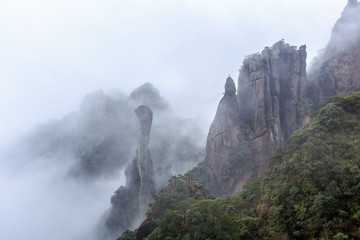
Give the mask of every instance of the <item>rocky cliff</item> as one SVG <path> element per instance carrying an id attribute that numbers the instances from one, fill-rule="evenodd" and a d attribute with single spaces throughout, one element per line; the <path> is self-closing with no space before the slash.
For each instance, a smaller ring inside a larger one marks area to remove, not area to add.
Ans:
<path id="1" fill-rule="evenodd" d="M 305 46 L 301 46 L 299 49 L 283 42 L 285 41 L 280 41 L 269 48 L 265 48 L 260 54 L 256 54 L 245 59 L 239 75 L 238 84 L 239 88 L 238 97 L 239 106 L 241 114 L 241 122 L 245 129 L 244 133 L 244 137 L 249 141 L 249 145 L 253 154 L 256 169 L 254 173 L 257 177 L 264 176 L 271 163 L 270 157 L 276 153 L 284 149 L 288 137 L 298 128 L 302 126 L 305 120 L 306 114 L 304 106 L 305 105 L 307 77 L 306 72 L 306 59 L 307 55 Z"/>
<path id="2" fill-rule="evenodd" d="M 236 89 L 234 81 L 229 77 L 226 81 L 224 95 L 219 104 L 215 118 L 212 123 L 208 135 L 206 149 L 206 157 L 205 162 L 207 166 L 209 166 L 208 186 L 215 194 L 220 195 L 240 190 L 241 185 L 247 177 L 243 169 L 248 169 L 251 163 L 240 158 L 242 153 L 240 147 L 244 142 L 242 139 L 242 132 L 240 124 L 240 112 L 236 94 Z"/>
<path id="3" fill-rule="evenodd" d="M 214 121 L 211 127 L 207 143 L 206 170 L 202 173 L 208 178 L 203 178 L 208 187 L 217 194 L 231 193 L 239 190 L 244 183 L 265 175 L 272 163 L 271 157 L 285 149 L 289 137 L 294 131 L 309 121 L 308 115 L 313 106 L 321 102 L 324 98 L 332 96 L 345 96 L 360 89 L 360 3 L 356 0 L 349 0 L 340 18 L 333 27 L 331 39 L 323 52 L 314 63 L 309 74 L 309 82 L 307 77 L 306 62 L 307 55 L 305 45 L 298 48 L 280 41 L 271 47 L 267 47 L 260 53 L 249 56 L 244 61 L 239 73 L 237 102 L 234 101 L 235 92 L 232 88 L 231 97 L 227 93 L 221 101 Z M 251 154 L 250 158 L 239 155 L 249 150 Z M 239 110 L 235 110 L 237 104 Z"/>
<path id="4" fill-rule="evenodd" d="M 216 115 L 209 132 L 206 150 L 206 176 L 204 181 L 211 191 L 218 195 L 226 194 L 240 191 L 243 184 L 265 175 L 271 164 L 271 157 L 285 147 L 287 138 L 306 121 L 306 87 L 307 83 L 306 66 L 306 47 L 295 48 L 281 41 L 269 48 L 265 48 L 262 53 L 253 55 L 244 60 L 238 80 L 239 91 L 237 96 L 234 82 L 231 78 L 227 79 L 225 87 L 225 95 L 220 101 Z"/>
<path id="5" fill-rule="evenodd" d="M 137 168 L 139 172 L 140 181 L 139 198 L 139 202 L 141 207 L 147 208 L 147 206 L 150 202 L 155 192 L 153 169 L 153 164 L 150 151 L 148 147 L 149 145 L 150 136 L 153 114 L 150 108 L 141 104 L 135 111 L 138 121 L 138 147 L 136 153 L 136 158 L 132 161 L 136 161 Z"/>
<path id="6" fill-rule="evenodd" d="M 131 227 L 135 224 L 138 219 L 145 215 L 147 207 L 155 193 L 153 167 L 150 150 L 148 149 L 149 144 L 153 113 L 149 107 L 141 105 L 135 111 L 138 121 L 138 133 L 137 137 L 138 145 L 136 152 L 136 156 L 129 164 L 125 171 L 126 183 L 125 187 L 121 186 L 114 194 L 111 199 L 111 203 L 112 205 L 105 223 L 106 228 L 103 237 L 115 236 L 121 233 L 122 231 Z"/>
<path id="7" fill-rule="evenodd" d="M 310 81 L 309 88 L 310 97 L 312 98 L 315 104 L 320 103 L 324 98 L 332 96 L 345 96 L 351 94 L 351 92 L 360 90 L 360 67 L 360 30 L 359 26 L 360 22 L 360 4 L 355 0 L 348 0 L 348 3 L 343 12 L 340 18 L 333 27 L 331 38 L 328 44 L 321 55 L 317 59 L 314 63 L 313 67 L 310 71 L 309 76 Z"/>

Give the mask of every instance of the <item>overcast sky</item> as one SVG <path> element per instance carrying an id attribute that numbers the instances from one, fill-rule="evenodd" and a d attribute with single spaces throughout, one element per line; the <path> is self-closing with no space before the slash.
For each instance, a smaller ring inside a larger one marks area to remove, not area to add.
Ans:
<path id="1" fill-rule="evenodd" d="M 136 87 L 145 82 L 152 82 L 170 103 L 175 111 L 182 116 L 205 117 L 208 125 L 216 111 L 216 106 L 222 95 L 225 79 L 229 74 L 236 79 L 244 56 L 261 51 L 264 47 L 282 39 L 293 45 L 308 44 L 309 59 L 314 57 L 317 51 L 325 46 L 330 36 L 331 28 L 346 4 L 345 0 L 212 0 L 0 0 L 0 123 L 1 139 L 6 139 L 50 118 L 59 118 L 68 113 L 77 109 L 83 96 L 88 93 L 101 89 L 106 91 L 116 89 L 127 94 Z"/>

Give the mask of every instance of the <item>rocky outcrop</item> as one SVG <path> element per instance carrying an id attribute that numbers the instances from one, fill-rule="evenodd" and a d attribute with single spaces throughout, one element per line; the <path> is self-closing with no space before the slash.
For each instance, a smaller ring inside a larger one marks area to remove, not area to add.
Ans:
<path id="1" fill-rule="evenodd" d="M 355 0 L 348 0 L 348 3 L 343 12 L 340 18 L 333 27 L 331 38 L 323 53 L 318 57 L 309 73 L 310 84 L 309 85 L 309 95 L 316 104 L 320 103 L 324 98 L 332 96 L 345 96 L 350 94 L 354 91 L 360 90 L 360 30 L 359 26 L 360 22 L 360 4 Z"/>
<path id="2" fill-rule="evenodd" d="M 235 86 L 230 80 L 227 82 L 225 95 L 220 102 L 214 121 L 211 126 L 207 142 L 206 162 L 205 167 L 201 170 L 203 182 L 215 193 L 219 195 L 238 191 L 244 183 L 265 175 L 272 163 L 271 157 L 284 149 L 291 134 L 309 120 L 308 115 L 311 111 L 313 106 L 321 102 L 324 98 L 332 96 L 344 96 L 360 89 L 360 3 L 356 0 L 349 0 L 340 18 L 336 23 L 333 29 L 331 38 L 326 48 L 313 67 L 310 76 L 311 82 L 307 81 L 306 62 L 306 46 L 295 47 L 280 41 L 271 47 L 267 47 L 260 53 L 249 56 L 244 61 L 239 75 L 237 101 L 235 101 Z M 242 156 L 245 152 L 251 152 Z"/>
<path id="3" fill-rule="evenodd" d="M 253 55 L 244 60 L 238 82 L 239 89 L 237 97 L 234 81 L 229 77 L 226 82 L 224 96 L 220 101 L 215 118 L 211 126 L 207 140 L 205 167 L 200 169 L 202 181 L 214 194 L 219 195 L 233 193 L 241 190 L 243 184 L 265 175 L 272 163 L 271 156 L 284 149 L 288 137 L 306 121 L 306 87 L 307 83 L 306 66 L 306 46 L 297 48 L 280 41 L 270 48 L 265 48 L 262 53 Z"/>
<path id="4" fill-rule="evenodd" d="M 139 198 L 140 206 L 147 208 L 147 206 L 150 202 L 152 197 L 155 193 L 154 179 L 153 172 L 153 165 L 150 151 L 148 147 L 149 143 L 153 114 L 150 108 L 141 104 L 135 111 L 138 121 L 138 148 L 136 152 L 136 158 L 132 161 L 136 161 L 139 173 L 140 181 Z"/>
<path id="5" fill-rule="evenodd" d="M 241 122 L 244 128 L 244 137 L 249 143 L 254 159 L 254 176 L 259 177 L 264 176 L 271 164 L 271 156 L 284 149 L 288 137 L 298 128 L 302 126 L 306 118 L 305 105 L 307 77 L 306 72 L 306 59 L 307 55 L 305 46 L 302 46 L 298 49 L 283 42 L 285 41 L 280 41 L 269 48 L 265 48 L 261 54 L 256 54 L 245 59 L 241 68 L 238 83 L 239 88 L 238 95 Z"/>
<path id="6" fill-rule="evenodd" d="M 235 84 L 233 80 L 229 77 L 226 81 L 224 95 L 219 104 L 215 118 L 212 123 L 209 132 L 207 140 L 205 162 L 208 167 L 208 178 L 206 181 L 208 186 L 214 194 L 220 195 L 241 190 L 241 186 L 248 177 L 244 171 L 244 169 L 248 169 L 252 162 L 245 161 L 241 157 L 242 152 L 240 148 L 241 144 L 246 144 L 242 139 L 242 132 L 240 124 L 240 115 L 239 106 L 237 100 Z"/>
<path id="7" fill-rule="evenodd" d="M 138 218 L 145 215 L 148 206 L 155 192 L 154 178 L 153 171 L 153 167 L 150 150 L 148 149 L 149 144 L 153 113 L 149 107 L 141 105 L 135 111 L 138 121 L 138 136 L 137 134 L 138 146 L 136 152 L 136 156 L 129 164 L 125 171 L 126 185 L 119 188 L 114 194 L 111 199 L 112 206 L 105 224 L 106 226 L 105 237 L 119 235 L 123 230 L 128 229 L 133 226 Z"/>

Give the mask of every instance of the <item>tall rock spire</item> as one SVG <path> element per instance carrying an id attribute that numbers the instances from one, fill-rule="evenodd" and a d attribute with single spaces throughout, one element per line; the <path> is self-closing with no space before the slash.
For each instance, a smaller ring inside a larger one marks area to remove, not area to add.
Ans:
<path id="1" fill-rule="evenodd" d="M 146 207 L 150 202 L 152 197 L 155 193 L 154 181 L 153 180 L 153 165 L 149 148 L 148 147 L 150 136 L 153 114 L 150 108 L 141 104 L 135 111 L 138 121 L 138 146 L 136 154 L 136 160 L 140 178 L 141 182 L 139 192 L 139 201 L 141 205 Z"/>
<path id="2" fill-rule="evenodd" d="M 225 194 L 241 190 L 241 187 L 243 183 L 244 176 L 243 172 L 244 168 L 244 159 L 241 155 L 240 148 L 242 144 L 241 136 L 240 117 L 239 107 L 237 100 L 235 84 L 232 78 L 228 77 L 225 86 L 225 93 L 218 106 L 215 118 L 212 123 L 208 135 L 206 149 L 206 157 L 205 161 L 209 171 L 207 175 L 208 186 L 214 194 L 219 195 Z"/>
<path id="3" fill-rule="evenodd" d="M 153 165 L 150 151 L 148 145 L 149 145 L 153 113 L 149 107 L 142 105 L 135 110 L 138 122 L 138 132 L 137 136 L 138 144 L 135 158 L 130 162 L 125 171 L 126 182 L 125 186 L 121 186 L 114 194 L 111 199 L 111 203 L 112 205 L 105 223 L 106 229 L 101 239 L 116 238 L 122 231 L 130 228 L 135 224 L 137 220 L 145 215 L 148 205 L 151 201 L 152 197 L 155 193 L 155 189 L 153 177 Z"/>
<path id="4" fill-rule="evenodd" d="M 226 79 L 225 88 L 225 95 L 227 95 L 232 96 L 236 94 L 236 87 L 234 82 L 232 78 L 230 76 Z"/>

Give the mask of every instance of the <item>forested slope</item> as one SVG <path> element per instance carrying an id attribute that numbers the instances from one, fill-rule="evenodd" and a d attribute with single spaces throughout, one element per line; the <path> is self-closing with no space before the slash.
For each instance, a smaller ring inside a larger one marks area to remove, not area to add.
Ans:
<path id="1" fill-rule="evenodd" d="M 216 199 L 196 182 L 197 178 L 197 173 L 196 169 L 183 176 L 172 178 L 169 183 L 155 198 L 147 215 L 147 237 L 140 233 L 145 230 L 141 227 L 133 232 L 127 230 L 119 240 L 134 239 L 164 239 L 168 240 L 175 239 L 318 239 L 360 239 L 360 92 L 355 92 L 351 95 L 346 97 L 334 97 L 326 100 L 313 115 L 311 122 L 295 132 L 290 138 L 287 149 L 283 152 L 274 156 L 275 163 L 264 178 L 244 186 L 245 191 Z"/>

